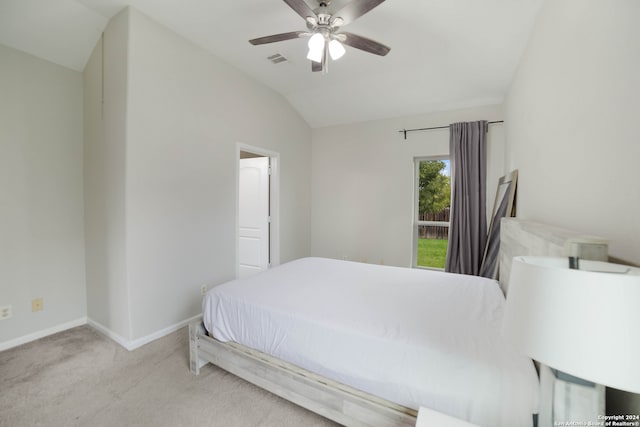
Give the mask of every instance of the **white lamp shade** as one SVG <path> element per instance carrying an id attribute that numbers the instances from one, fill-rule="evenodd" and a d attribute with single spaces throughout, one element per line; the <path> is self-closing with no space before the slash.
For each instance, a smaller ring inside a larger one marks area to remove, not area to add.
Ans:
<path id="1" fill-rule="evenodd" d="M 503 335 L 523 353 L 544 364 L 583 379 L 634 393 L 640 393 L 640 269 L 610 263 L 580 260 L 580 270 L 568 269 L 568 258 L 514 257 L 512 266 L 503 323 Z"/>
<path id="2" fill-rule="evenodd" d="M 343 45 L 339 41 L 334 39 L 330 41 L 329 46 L 329 52 L 332 59 L 332 60 L 336 60 L 341 58 L 345 53 L 346 51 Z"/>
<path id="3" fill-rule="evenodd" d="M 323 34 L 319 33 L 315 33 L 310 37 L 308 44 L 309 50 L 306 58 L 315 62 L 321 62 L 323 53 L 325 46 L 325 40 Z"/>

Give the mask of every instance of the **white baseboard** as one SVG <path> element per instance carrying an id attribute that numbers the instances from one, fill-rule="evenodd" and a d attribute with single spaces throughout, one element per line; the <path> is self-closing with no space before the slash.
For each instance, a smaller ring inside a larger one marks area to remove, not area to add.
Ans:
<path id="1" fill-rule="evenodd" d="M 87 317 L 84 317 L 67 322 L 39 331 L 29 334 L 7 341 L 0 343 L 0 351 L 6 350 L 41 338 L 79 326 L 87 324 Z"/>
<path id="2" fill-rule="evenodd" d="M 129 350 L 128 345 L 129 341 L 120 335 L 114 332 L 105 326 L 98 322 L 90 318 L 87 319 L 87 324 L 95 329 L 104 335 L 117 343 L 123 347 Z"/>
<path id="3" fill-rule="evenodd" d="M 141 338 L 131 341 L 126 339 L 98 322 L 86 317 L 84 317 L 49 328 L 29 334 L 7 341 L 0 343 L 0 351 L 6 350 L 62 331 L 87 324 L 94 328 L 126 349 L 131 351 L 153 341 L 163 337 L 189 324 L 189 323 L 202 317 L 200 314 L 192 317 Z"/>
<path id="4" fill-rule="evenodd" d="M 129 347 L 124 346 L 129 350 L 133 350 L 142 346 L 150 342 L 163 337 L 186 326 L 191 322 L 203 317 L 199 314 L 158 331 L 141 338 L 134 340 L 129 342 Z"/>
<path id="5" fill-rule="evenodd" d="M 135 340 L 128 340 L 99 323 L 91 319 L 86 320 L 88 324 L 96 329 L 100 332 L 116 342 L 126 349 L 130 351 L 134 350 L 148 343 L 163 337 L 187 325 L 193 321 L 203 317 L 199 314 L 153 333 Z"/>

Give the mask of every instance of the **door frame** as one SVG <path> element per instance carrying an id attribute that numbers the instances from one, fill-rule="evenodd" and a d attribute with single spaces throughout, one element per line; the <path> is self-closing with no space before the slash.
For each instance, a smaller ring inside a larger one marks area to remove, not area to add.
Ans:
<path id="1" fill-rule="evenodd" d="M 270 266 L 275 266 L 280 264 L 280 233 L 279 210 L 279 198 L 280 176 L 279 171 L 280 161 L 280 155 L 276 152 L 258 147 L 242 143 L 236 143 L 235 162 L 236 173 L 235 174 L 235 195 L 236 199 L 235 214 L 235 277 L 239 278 L 239 182 L 241 150 L 270 158 L 269 201 L 270 222 L 269 227 L 269 250 Z"/>

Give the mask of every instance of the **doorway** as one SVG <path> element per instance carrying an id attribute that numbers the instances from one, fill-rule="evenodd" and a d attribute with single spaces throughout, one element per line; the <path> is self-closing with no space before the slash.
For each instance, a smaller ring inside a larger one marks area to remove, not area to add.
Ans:
<path id="1" fill-rule="evenodd" d="M 278 154 L 257 148 L 239 144 L 237 160 L 237 226 L 236 277 L 241 278 L 250 276 L 279 263 L 277 208 L 278 182 L 277 172 Z"/>

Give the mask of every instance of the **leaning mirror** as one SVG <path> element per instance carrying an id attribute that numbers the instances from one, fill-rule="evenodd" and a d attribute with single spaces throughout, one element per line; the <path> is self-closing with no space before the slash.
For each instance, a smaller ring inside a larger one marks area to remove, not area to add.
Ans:
<path id="1" fill-rule="evenodd" d="M 500 243 L 500 219 L 507 216 L 515 217 L 515 196 L 516 192 L 518 171 L 515 170 L 510 173 L 500 178 L 498 184 L 489 227 L 485 249 L 479 275 L 485 277 L 497 279 L 498 275 L 498 259 Z"/>

